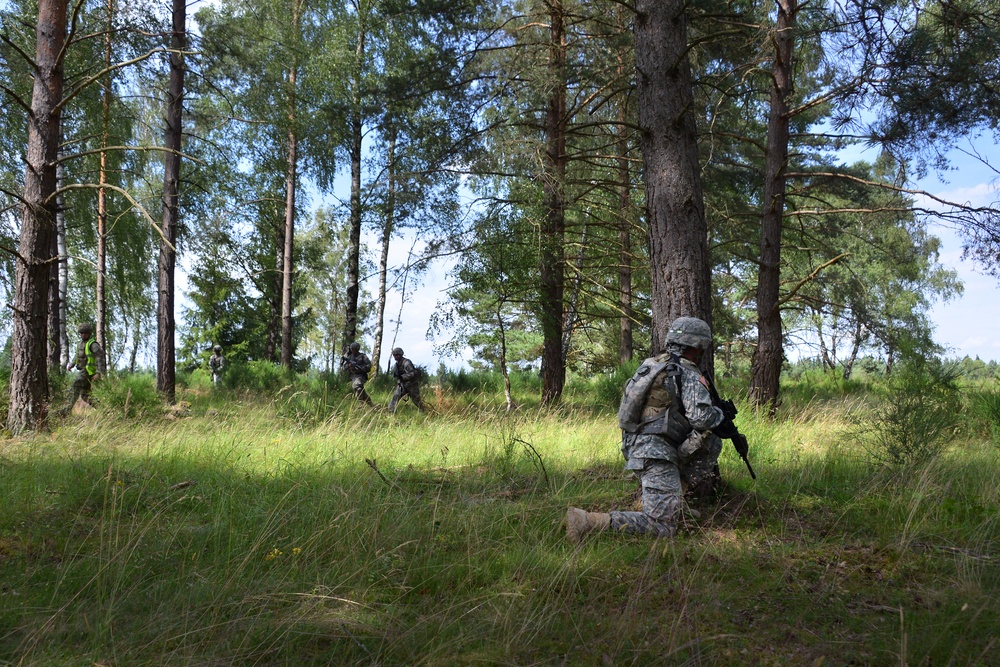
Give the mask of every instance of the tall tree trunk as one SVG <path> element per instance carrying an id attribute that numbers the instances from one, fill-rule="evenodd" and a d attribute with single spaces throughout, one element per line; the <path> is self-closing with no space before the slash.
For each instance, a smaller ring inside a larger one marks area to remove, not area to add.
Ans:
<path id="1" fill-rule="evenodd" d="M 110 109 L 112 88 L 110 71 L 102 81 L 101 103 L 102 111 L 101 150 L 99 156 L 99 178 L 97 223 L 96 292 L 96 312 L 95 333 L 96 341 L 107 353 L 109 349 L 107 343 L 107 297 L 106 293 L 107 257 L 107 199 L 108 167 L 107 163 L 108 155 L 106 149 L 109 144 Z M 114 10 L 114 0 L 108 0 L 104 58 L 104 66 L 110 69 L 111 61 L 112 34 Z"/>
<path id="2" fill-rule="evenodd" d="M 382 231 L 381 248 L 379 263 L 379 280 L 373 352 L 374 367 L 380 371 L 380 358 L 384 332 L 384 315 L 386 303 L 387 283 L 387 274 L 389 247 L 395 220 L 395 204 L 396 174 L 395 153 L 397 134 L 394 121 L 390 120 L 386 129 L 388 142 L 387 151 L 387 189 L 385 218 Z"/>
<path id="3" fill-rule="evenodd" d="M 500 354 L 499 363 L 501 372 L 504 382 L 504 389 L 506 405 L 506 412 L 510 413 L 514 411 L 517 406 L 513 398 L 510 378 L 507 360 L 507 350 L 506 329 L 504 324 L 503 313 L 504 300 L 498 300 L 496 304 L 495 312 L 500 338 Z"/>
<path id="4" fill-rule="evenodd" d="M 817 313 L 813 315 L 819 343 L 822 366 L 824 370 L 828 368 L 832 371 L 836 369 L 835 349 L 834 344 L 834 354 L 832 355 L 827 345 L 823 325 L 822 313 Z"/>
<path id="5" fill-rule="evenodd" d="M 10 404 L 7 425 L 14 434 L 38 427 L 45 418 L 48 395 L 47 356 L 47 324 L 48 286 L 55 219 L 56 166 L 60 139 L 60 117 L 63 86 L 63 58 L 66 36 L 67 0 L 40 0 L 38 6 L 34 81 L 29 120 L 21 230 L 15 270 L 11 364 Z"/>
<path id="6" fill-rule="evenodd" d="M 851 352 L 847 360 L 845 361 L 842 376 L 845 381 L 850 379 L 853 371 L 853 367 L 856 362 L 859 352 L 862 340 L 862 325 L 860 319 L 855 319 L 855 326 Z"/>
<path id="7" fill-rule="evenodd" d="M 180 52 L 186 47 L 186 0 L 173 0 L 172 32 L 169 79 L 167 121 L 164 143 L 168 151 L 165 158 L 162 230 L 164 237 L 160 245 L 158 293 L 158 323 L 157 388 L 171 404 L 175 401 L 175 350 L 174 275 L 176 260 L 175 247 L 179 214 L 178 201 L 182 128 L 184 63 Z"/>
<path id="8" fill-rule="evenodd" d="M 627 154 L 628 128 L 626 123 L 627 117 L 627 100 L 624 96 L 619 99 L 616 152 L 619 186 L 619 303 L 620 314 L 619 361 L 622 365 L 631 361 L 634 353 L 632 291 L 632 266 L 630 172 Z M 624 79 L 625 75 L 623 59 L 619 58 L 619 78 Z"/>
<path id="9" fill-rule="evenodd" d="M 128 372 L 131 374 L 136 372 L 137 356 L 140 343 L 142 339 L 141 334 L 141 327 L 142 317 L 137 313 L 133 320 L 131 328 L 131 344 L 129 356 Z M 128 330 L 127 322 L 124 330 Z"/>
<path id="10" fill-rule="evenodd" d="M 569 296 L 563 328 L 562 347 L 562 356 L 564 365 L 568 362 L 573 333 L 581 319 L 579 315 L 579 301 L 582 294 L 582 275 L 584 270 L 585 250 L 587 246 L 587 225 L 584 223 L 575 264 L 573 266 L 573 274 L 572 285 Z"/>
<path id="11" fill-rule="evenodd" d="M 798 9 L 797 0 L 777 0 L 777 23 L 773 38 L 775 48 L 765 164 L 763 211 L 761 227 L 760 260 L 757 291 L 758 343 L 752 362 L 749 395 L 752 402 L 759 406 L 767 406 L 772 413 L 776 408 L 779 396 L 779 380 L 783 357 L 783 334 L 779 303 L 781 243 L 785 194 L 785 175 L 788 159 L 789 129 L 789 111 L 788 100 L 792 92 L 793 78 L 793 55 L 795 18 Z"/>
<path id="12" fill-rule="evenodd" d="M 565 194 L 564 189 L 566 162 L 566 49 L 562 0 L 550 0 L 550 33 L 548 73 L 551 90 L 545 124 L 546 146 L 542 179 L 546 215 L 541 228 L 540 291 L 541 325 L 543 336 L 542 367 L 542 404 L 548 406 L 559 402 L 565 381 L 565 360 L 562 353 L 562 335 L 564 312 L 564 281 Z"/>
<path id="13" fill-rule="evenodd" d="M 363 122 L 362 97 L 362 78 L 366 39 L 365 10 L 364 2 L 359 2 L 357 8 L 357 32 L 356 57 L 353 86 L 350 150 L 351 173 L 349 229 L 345 318 L 342 345 L 344 350 L 357 339 L 358 305 L 360 290 L 360 240 L 362 220 L 361 197 Z"/>
<path id="14" fill-rule="evenodd" d="M 67 329 L 68 307 L 67 301 L 68 287 L 68 262 L 66 240 L 66 231 L 64 201 L 62 195 L 58 194 L 56 198 L 56 228 L 59 306 L 58 338 L 61 352 L 60 371 L 68 364 L 71 353 Z M 64 168 L 60 162 L 57 166 L 57 191 L 61 186 L 64 179 Z"/>
<path id="15" fill-rule="evenodd" d="M 47 360 L 49 379 L 61 374 L 62 369 L 60 339 L 59 335 L 61 306 L 60 299 L 59 266 L 58 260 L 49 263 L 48 298 L 47 343 L 48 356 Z M 51 233 L 50 252 L 53 259 L 59 257 L 58 244 L 58 233 Z M 59 199 L 57 198 L 57 208 Z"/>
<path id="16" fill-rule="evenodd" d="M 637 0 L 634 27 L 640 140 L 645 171 L 650 247 L 652 330 L 652 347 L 654 351 L 662 350 L 667 326 L 678 316 L 695 316 L 711 324 L 711 281 L 702 185 L 700 177 L 691 73 L 687 52 L 687 3 L 680 0 Z"/>
<path id="17" fill-rule="evenodd" d="M 281 365 L 286 368 L 291 368 L 292 360 L 292 307 L 294 264 L 295 201 L 297 172 L 296 96 L 297 66 L 293 60 L 288 72 L 288 117 L 289 121 L 285 216 L 284 235 L 284 248 L 282 273 L 281 340 Z M 299 2 L 293 2 L 293 29 L 297 34 L 299 22 Z"/>

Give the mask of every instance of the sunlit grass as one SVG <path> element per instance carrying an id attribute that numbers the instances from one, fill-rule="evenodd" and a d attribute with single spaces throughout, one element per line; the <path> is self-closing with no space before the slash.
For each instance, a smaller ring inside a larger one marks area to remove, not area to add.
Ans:
<path id="1" fill-rule="evenodd" d="M 963 438 L 927 466 L 891 469 L 872 463 L 847 436 L 845 415 L 872 399 L 860 392 L 813 399 L 792 395 L 773 422 L 744 408 L 737 421 L 750 440 L 755 483 L 728 443 L 720 463 L 727 485 L 721 497 L 670 541 L 603 535 L 574 548 L 563 540 L 561 522 L 568 504 L 603 510 L 632 508 L 636 483 L 623 473 L 615 417 L 585 401 L 548 412 L 528 405 L 509 417 L 495 397 L 471 400 L 427 388 L 430 416 L 405 404 L 397 415 L 366 409 L 319 385 L 260 396 L 198 387 L 179 396 L 191 406 L 177 417 L 160 408 L 140 417 L 112 405 L 60 422 L 53 433 L 4 442 L 0 455 L 0 665 L 177 665 L 228 664 L 346 665 L 619 664 L 991 664 L 997 660 L 999 449 L 986 437 Z"/>

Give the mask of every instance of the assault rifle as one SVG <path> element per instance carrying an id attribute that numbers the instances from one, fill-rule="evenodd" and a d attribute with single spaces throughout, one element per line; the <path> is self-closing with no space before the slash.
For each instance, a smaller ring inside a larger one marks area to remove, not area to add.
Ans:
<path id="1" fill-rule="evenodd" d="M 738 413 L 734 403 L 731 399 L 722 400 L 713 383 L 709 380 L 708 385 L 713 404 L 722 410 L 724 417 L 723 421 L 713 430 L 714 434 L 721 438 L 731 440 L 735 449 L 747 467 L 752 479 L 756 479 L 755 473 L 748 459 L 749 446 L 746 436 L 740 433 L 733 420 Z"/>

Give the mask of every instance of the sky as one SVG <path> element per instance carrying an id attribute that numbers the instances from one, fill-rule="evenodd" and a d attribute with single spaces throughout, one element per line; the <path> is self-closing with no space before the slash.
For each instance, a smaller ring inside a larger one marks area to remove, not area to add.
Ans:
<path id="1" fill-rule="evenodd" d="M 964 286 L 964 294 L 946 303 L 936 303 L 931 312 L 931 319 L 935 326 L 935 340 L 946 349 L 949 357 L 978 357 L 985 361 L 1000 361 L 1000 314 L 997 309 L 1000 302 L 1000 280 L 985 274 L 982 269 L 970 260 L 962 258 L 962 242 L 955 230 L 936 225 L 931 228 L 931 233 L 941 239 L 942 243 L 939 260 L 941 264 L 956 271 Z M 951 183 L 941 183 L 937 176 L 924 180 L 923 189 L 945 200 L 984 206 L 996 203 L 1000 196 L 997 187 L 996 175 L 981 167 L 969 164 L 948 175 Z"/>

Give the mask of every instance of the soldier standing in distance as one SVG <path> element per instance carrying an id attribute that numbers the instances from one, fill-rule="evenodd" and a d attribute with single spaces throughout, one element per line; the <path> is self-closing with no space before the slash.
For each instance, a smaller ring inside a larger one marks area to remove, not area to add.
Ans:
<path id="1" fill-rule="evenodd" d="M 671 324 L 665 338 L 667 349 L 665 353 L 646 359 L 626 386 L 618 421 L 622 429 L 622 451 L 626 461 L 625 469 L 633 472 L 641 480 L 642 512 L 598 513 L 570 507 L 567 512 L 567 539 L 577 544 L 588 532 L 608 529 L 633 534 L 651 534 L 657 537 L 673 537 L 686 490 L 699 494 L 710 493 L 718 477 L 716 464 L 722 448 L 721 439 L 711 432 L 725 419 L 721 409 L 713 405 L 708 382 L 699 367 L 704 352 L 713 342 L 708 324 L 698 318 L 680 317 Z"/>
<path id="2" fill-rule="evenodd" d="M 71 411 L 78 398 L 82 398 L 86 403 L 90 404 L 90 393 L 93 381 L 98 381 L 106 374 L 106 365 L 105 352 L 93 337 L 94 329 L 90 323 L 84 323 L 77 326 L 80 339 L 75 360 L 67 366 L 67 370 L 79 369 L 79 375 L 72 385 L 70 400 L 63 413 Z"/>
<path id="3" fill-rule="evenodd" d="M 398 403 L 404 396 L 408 396 L 422 413 L 427 411 L 420 399 L 419 382 L 419 375 L 411 361 L 403 356 L 403 349 L 396 347 L 392 352 L 395 363 L 392 370 L 392 374 L 397 381 L 397 385 L 388 407 L 390 413 L 394 413 Z"/>
<path id="4" fill-rule="evenodd" d="M 365 385 L 372 367 L 369 357 L 360 351 L 360 346 L 358 342 L 352 342 L 349 347 L 349 353 L 341 357 L 341 365 L 346 367 L 351 381 L 353 392 L 358 401 L 370 406 L 373 404 L 365 389 Z"/>
<path id="5" fill-rule="evenodd" d="M 214 345 L 213 354 L 209 360 L 209 364 L 211 372 L 213 385 L 218 385 L 221 380 L 222 373 L 225 365 L 225 359 L 222 353 L 222 347 L 219 345 Z"/>

